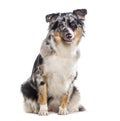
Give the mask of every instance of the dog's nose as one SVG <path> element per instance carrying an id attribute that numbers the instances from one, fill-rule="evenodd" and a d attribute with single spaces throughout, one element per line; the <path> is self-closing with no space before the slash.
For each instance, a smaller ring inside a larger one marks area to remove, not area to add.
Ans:
<path id="1" fill-rule="evenodd" d="M 67 33 L 66 36 L 67 39 L 71 39 L 72 37 L 71 33 Z"/>

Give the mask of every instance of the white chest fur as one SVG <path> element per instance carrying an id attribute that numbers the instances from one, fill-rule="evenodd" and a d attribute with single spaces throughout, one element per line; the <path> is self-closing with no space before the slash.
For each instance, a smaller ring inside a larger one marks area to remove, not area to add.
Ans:
<path id="1" fill-rule="evenodd" d="M 60 96 L 64 93 L 66 93 L 68 89 L 71 82 L 72 81 L 73 81 L 72 77 L 75 77 L 76 71 L 76 64 L 75 59 L 69 58 L 65 58 L 54 55 L 51 56 L 46 58 L 44 64 L 45 62 L 45 72 L 48 76 L 48 81 L 47 79 L 48 87 L 48 91 L 52 96 L 54 93 L 54 96 Z"/>

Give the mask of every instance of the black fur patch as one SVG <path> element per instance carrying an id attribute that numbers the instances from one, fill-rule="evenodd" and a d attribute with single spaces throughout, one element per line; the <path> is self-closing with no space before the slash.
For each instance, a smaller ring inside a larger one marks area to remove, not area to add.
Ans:
<path id="1" fill-rule="evenodd" d="M 65 22 L 65 17 L 63 17 L 62 21 Z"/>
<path id="2" fill-rule="evenodd" d="M 78 13 L 79 14 L 83 16 L 85 16 L 87 13 L 87 9 L 78 9 L 76 10 L 75 11 L 74 9 L 73 14 L 77 15 L 77 11 Z"/>
<path id="3" fill-rule="evenodd" d="M 49 45 L 50 44 L 47 40 L 46 43 L 46 45 Z"/>
<path id="4" fill-rule="evenodd" d="M 66 15 L 66 13 L 61 13 L 61 15 L 62 17 Z"/>
<path id="5" fill-rule="evenodd" d="M 47 102 L 48 104 L 54 99 L 51 95 L 49 98 L 48 96 Z"/>
<path id="6" fill-rule="evenodd" d="M 27 82 L 21 85 L 21 91 L 24 96 L 33 100 L 37 100 L 38 98 L 38 93 L 36 89 L 34 89 L 34 88 L 31 84 L 32 81 L 27 81 Z"/>
<path id="7" fill-rule="evenodd" d="M 69 22 L 69 26 L 73 31 L 76 30 L 77 26 L 77 24 L 74 20 L 74 22 Z"/>
<path id="8" fill-rule="evenodd" d="M 57 14 L 53 13 L 51 14 L 46 15 L 46 22 L 49 22 L 53 20 L 54 22 L 56 20 L 59 15 L 59 13 L 55 13 Z"/>
<path id="9" fill-rule="evenodd" d="M 32 74 L 35 73 L 38 68 L 42 63 L 43 65 L 43 59 L 41 55 L 39 54 L 36 59 L 34 63 L 33 70 L 32 69 Z"/>
<path id="10" fill-rule="evenodd" d="M 41 84 L 39 85 L 44 85 L 46 83 L 43 81 L 39 83 Z"/>
<path id="11" fill-rule="evenodd" d="M 72 93 L 70 97 L 70 101 L 71 100 L 74 94 L 78 91 L 76 87 L 74 85 Z"/>
<path id="12" fill-rule="evenodd" d="M 78 76 L 78 72 L 76 72 L 76 77 L 75 75 L 74 80 L 76 80 Z"/>
<path id="13" fill-rule="evenodd" d="M 50 28 L 52 29 L 50 30 L 54 30 L 57 29 L 59 22 L 57 20 L 54 24 L 51 24 Z"/>
<path id="14" fill-rule="evenodd" d="M 86 111 L 86 110 L 82 105 L 79 107 L 79 111 Z"/>

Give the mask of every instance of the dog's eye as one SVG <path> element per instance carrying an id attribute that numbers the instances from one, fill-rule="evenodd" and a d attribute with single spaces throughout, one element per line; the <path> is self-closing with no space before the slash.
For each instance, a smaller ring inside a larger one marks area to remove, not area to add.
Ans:
<path id="1" fill-rule="evenodd" d="M 77 26 L 73 21 L 71 24 L 70 22 L 70 26 L 74 31 L 77 27 Z"/>

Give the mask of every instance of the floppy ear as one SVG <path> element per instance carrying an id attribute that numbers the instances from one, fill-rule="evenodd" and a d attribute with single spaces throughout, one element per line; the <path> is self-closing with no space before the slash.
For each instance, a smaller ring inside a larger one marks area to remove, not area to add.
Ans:
<path id="1" fill-rule="evenodd" d="M 87 10 L 85 9 L 78 9 L 76 10 L 73 11 L 74 16 L 75 14 L 79 20 L 84 20 L 85 18 L 86 13 L 87 15 Z"/>
<path id="2" fill-rule="evenodd" d="M 54 13 L 52 14 L 50 14 L 46 15 L 46 22 L 54 22 L 57 18 L 59 15 L 59 13 L 55 13 L 57 14 Z"/>

